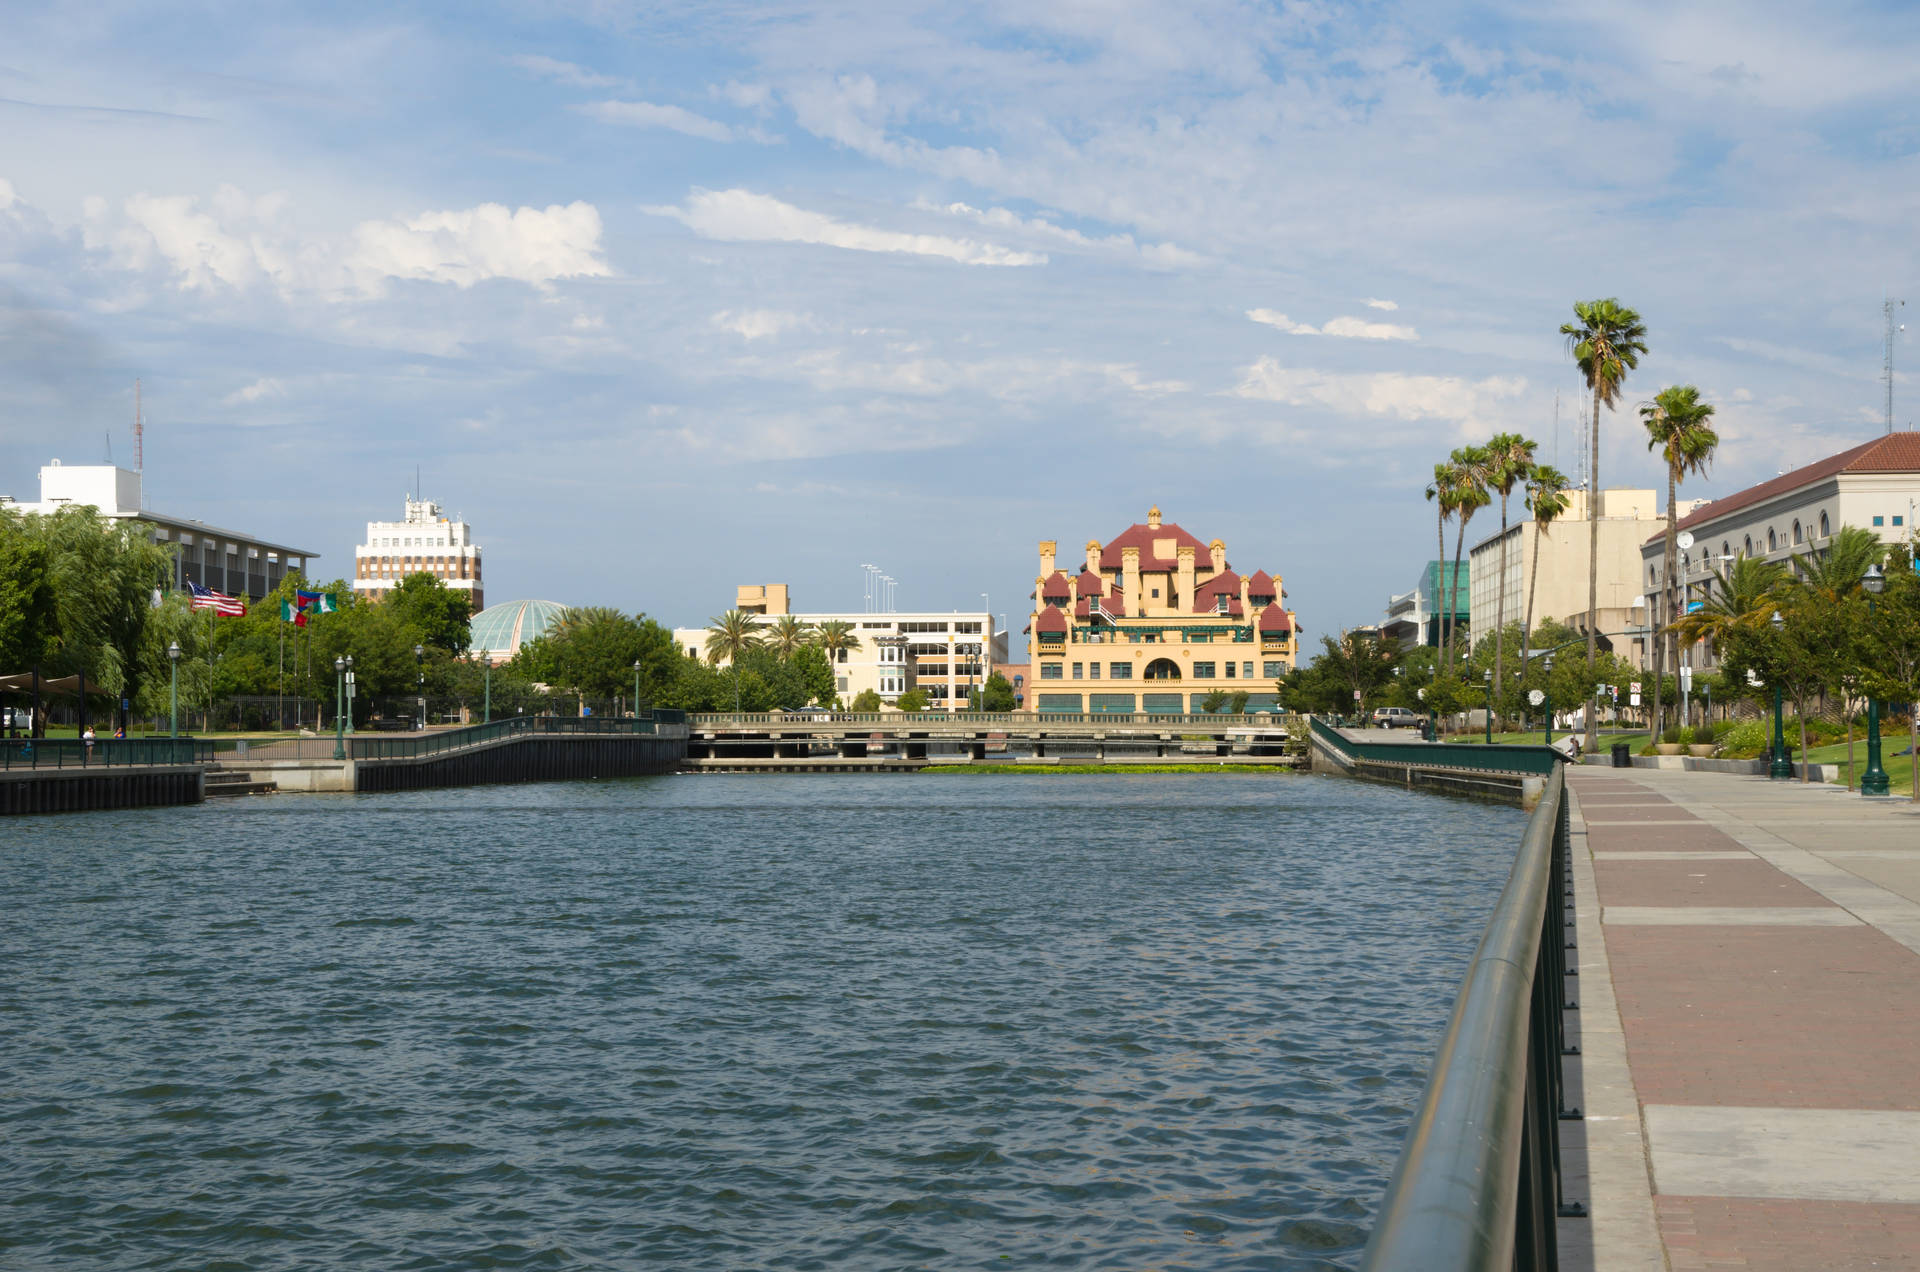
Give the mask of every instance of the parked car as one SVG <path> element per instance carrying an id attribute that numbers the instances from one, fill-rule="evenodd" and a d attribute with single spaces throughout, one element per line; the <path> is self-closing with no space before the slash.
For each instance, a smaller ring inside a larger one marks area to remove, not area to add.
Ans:
<path id="1" fill-rule="evenodd" d="M 1404 707 L 1392 706 L 1378 708 L 1372 713 L 1371 722 L 1374 727 L 1385 728 L 1407 727 L 1418 728 L 1421 724 L 1421 718 L 1416 712 Z"/>

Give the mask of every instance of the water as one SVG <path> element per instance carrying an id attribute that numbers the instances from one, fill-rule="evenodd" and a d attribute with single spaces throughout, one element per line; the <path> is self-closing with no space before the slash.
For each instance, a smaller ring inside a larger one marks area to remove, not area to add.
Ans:
<path id="1" fill-rule="evenodd" d="M 1309 777 L 897 776 L 684 777 L 356 797 L 288 795 L 170 810 L 12 820 L 0 834 L 0 1266 L 37 1269 L 898 1268 L 1350 1268 L 1400 1146 L 1461 972 L 1510 862 L 1523 822 L 1515 811 Z"/>

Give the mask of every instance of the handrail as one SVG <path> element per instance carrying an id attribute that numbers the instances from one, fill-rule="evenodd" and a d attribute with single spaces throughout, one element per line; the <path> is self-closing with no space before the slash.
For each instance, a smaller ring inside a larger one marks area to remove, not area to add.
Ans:
<path id="1" fill-rule="evenodd" d="M 1567 758 L 1555 749 L 1539 744 L 1497 743 L 1492 745 L 1370 741 L 1352 740 L 1316 716 L 1309 718 L 1313 737 L 1350 760 L 1485 772 L 1512 772 L 1542 776 L 1556 770 Z"/>
<path id="2" fill-rule="evenodd" d="M 1510 875 L 1465 976 L 1448 1028 L 1435 1055 L 1428 1086 L 1383 1202 L 1362 1263 L 1363 1272 L 1465 1272 L 1470 1269 L 1556 1269 L 1556 1218 L 1569 1211 L 1561 1201 L 1558 1121 L 1562 1111 L 1561 1056 L 1564 1052 L 1565 958 L 1561 899 L 1565 889 L 1568 827 L 1564 772 L 1556 766 L 1527 825 Z"/>
<path id="3" fill-rule="evenodd" d="M 401 759 L 418 758 L 487 744 L 509 737 L 537 734 L 556 735 L 623 736 L 659 734 L 663 725 L 676 734 L 685 719 L 685 712 L 658 708 L 623 717 L 583 717 L 548 715 L 514 716 L 489 723 L 441 731 L 419 736 L 387 737 L 355 736 L 350 744 L 353 759 Z"/>
<path id="4" fill-rule="evenodd" d="M 13 769 L 113 768 L 208 764 L 213 761 L 214 747 L 210 741 L 192 738 L 100 738 L 90 741 L 78 738 L 20 738 L 0 738 L 0 770 Z"/>
<path id="5" fill-rule="evenodd" d="M 1086 724 L 1179 727 L 1286 729 L 1299 718 L 1286 712 L 1227 714 L 1134 712 L 948 712 L 930 710 L 916 713 L 901 712 L 803 711 L 790 712 L 692 713 L 685 718 L 692 727 L 720 727 L 776 724 L 788 726 L 815 724 L 872 724 L 911 729 L 930 729 L 985 725 L 1050 726 Z"/>

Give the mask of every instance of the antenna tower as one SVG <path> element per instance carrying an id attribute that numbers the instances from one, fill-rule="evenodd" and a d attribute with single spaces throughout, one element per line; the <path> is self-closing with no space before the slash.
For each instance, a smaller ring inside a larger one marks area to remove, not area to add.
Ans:
<path id="1" fill-rule="evenodd" d="M 135 472 L 143 472 L 143 428 L 141 386 L 141 380 L 136 378 L 136 411 L 133 431 L 135 467 Z"/>
<path id="2" fill-rule="evenodd" d="M 1904 329 L 1904 324 L 1896 324 L 1896 308 L 1904 306 L 1904 300 L 1888 297 L 1883 301 L 1883 310 L 1885 317 L 1885 355 L 1883 375 L 1885 386 L 1885 412 L 1887 433 L 1892 433 L 1894 426 L 1893 403 L 1894 391 L 1894 352 L 1896 331 Z"/>

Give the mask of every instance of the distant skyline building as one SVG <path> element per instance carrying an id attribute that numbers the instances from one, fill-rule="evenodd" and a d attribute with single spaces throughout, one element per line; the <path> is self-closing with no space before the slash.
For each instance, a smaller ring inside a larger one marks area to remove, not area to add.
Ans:
<path id="1" fill-rule="evenodd" d="M 222 593 L 257 600 L 276 589 L 289 571 L 310 579 L 309 564 L 316 554 L 311 550 L 273 543 L 252 535 L 208 525 L 202 521 L 155 512 L 146 508 L 142 473 L 109 465 L 65 465 L 56 458 L 39 470 L 40 499 L 31 503 L 0 495 L 0 507 L 47 516 L 69 507 L 92 506 L 104 518 L 144 523 L 153 542 L 175 549 L 170 587 L 182 590 L 189 580 Z"/>
<path id="2" fill-rule="evenodd" d="M 844 704 L 869 688 L 889 705 L 910 689 L 918 689 L 928 697 L 929 709 L 949 712 L 967 709 L 971 693 L 1007 662 L 1007 632 L 994 630 L 992 615 L 984 611 L 912 612 L 792 612 L 786 584 L 739 585 L 734 607 L 750 614 L 766 627 L 789 614 L 812 628 L 833 621 L 846 623 L 859 644 L 830 656 L 837 695 Z M 677 628 L 673 634 L 676 646 L 690 657 L 705 658 L 705 628 Z"/>
<path id="3" fill-rule="evenodd" d="M 1434 560 L 1428 562 L 1415 589 L 1390 597 L 1381 631 L 1383 635 L 1406 647 L 1422 646 L 1437 647 L 1447 631 L 1465 637 L 1471 630 L 1471 600 L 1470 563 L 1463 561 L 1459 566 L 1457 595 L 1454 591 L 1454 567 L 1451 561 Z M 1449 604 L 1455 606 L 1451 628 L 1444 622 Z"/>
<path id="4" fill-rule="evenodd" d="M 1286 606 L 1281 577 L 1259 570 L 1245 577 L 1232 569 L 1220 538 L 1204 543 L 1175 523 L 1164 523 L 1156 505 L 1144 524 L 1135 523 L 1110 542 L 1087 541 L 1084 560 L 1072 574 L 1062 569 L 1056 541 L 1041 541 L 1029 631 L 1032 678 L 1025 687 L 1028 706 L 1039 711 L 1179 714 L 1199 710 L 1211 694 L 1247 692 L 1247 711 L 1277 709 L 1277 681 L 1293 668 L 1297 651 L 1298 619 Z"/>
<path id="5" fill-rule="evenodd" d="M 367 523 L 366 541 L 356 548 L 353 590 L 371 599 L 380 599 L 404 578 L 415 573 L 430 573 L 448 588 L 468 594 L 474 615 L 485 609 L 481 548 L 473 543 L 470 525 L 446 518 L 437 502 L 407 497 L 404 520 Z"/>

